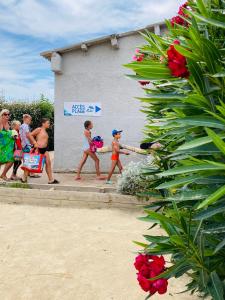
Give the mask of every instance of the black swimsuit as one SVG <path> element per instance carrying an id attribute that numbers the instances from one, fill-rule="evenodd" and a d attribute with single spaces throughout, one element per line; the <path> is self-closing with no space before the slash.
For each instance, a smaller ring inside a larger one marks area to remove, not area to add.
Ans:
<path id="1" fill-rule="evenodd" d="M 44 148 L 38 148 L 40 154 L 44 155 L 46 152 L 47 150 L 48 152 L 47 147 Z"/>

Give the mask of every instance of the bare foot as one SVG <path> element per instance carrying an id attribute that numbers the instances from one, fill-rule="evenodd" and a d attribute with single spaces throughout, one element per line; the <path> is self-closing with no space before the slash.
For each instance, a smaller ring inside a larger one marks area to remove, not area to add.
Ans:
<path id="1" fill-rule="evenodd" d="M 81 180 L 81 178 L 82 177 L 78 176 L 74 179 L 77 181 Z"/>
<path id="2" fill-rule="evenodd" d="M 10 179 L 14 181 L 18 181 L 22 179 L 21 178 L 17 176 L 13 175 L 12 175 Z"/>
<path id="3" fill-rule="evenodd" d="M 99 180 L 106 180 L 108 178 L 105 176 L 97 176 L 96 179 Z"/>

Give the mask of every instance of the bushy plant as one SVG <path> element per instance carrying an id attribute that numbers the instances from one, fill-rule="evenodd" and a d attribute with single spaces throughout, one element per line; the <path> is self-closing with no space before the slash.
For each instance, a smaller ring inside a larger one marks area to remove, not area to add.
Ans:
<path id="1" fill-rule="evenodd" d="M 41 119 L 44 118 L 49 118 L 51 121 L 52 126 L 49 130 L 49 149 L 50 151 L 54 150 L 54 105 L 46 98 L 42 95 L 38 101 L 32 102 L 26 102 L 18 101 L 12 102 L 0 101 L 0 111 L 5 108 L 9 110 L 11 115 L 10 119 L 13 120 L 18 120 L 22 122 L 22 118 L 23 114 L 30 114 L 32 117 L 32 121 L 31 128 L 34 129 L 40 126 L 41 124 Z"/>
<path id="2" fill-rule="evenodd" d="M 120 175 L 118 175 L 117 186 L 117 190 L 119 193 L 131 195 L 136 195 L 143 192 L 148 190 L 149 182 L 152 180 L 152 176 L 142 176 L 143 170 L 149 167 L 153 164 L 153 158 L 152 156 L 148 156 L 143 160 L 136 162 L 131 161 L 124 169 L 123 173 Z"/>
<path id="3" fill-rule="evenodd" d="M 146 208 L 146 216 L 141 219 L 159 225 L 166 231 L 163 236 L 146 235 L 147 244 L 139 243 L 144 248 L 144 252 L 149 255 L 171 254 L 171 261 L 173 265 L 155 278 L 142 276 L 148 279 L 179 277 L 185 273 L 189 275 L 191 281 L 187 286 L 187 290 L 192 292 L 199 292 L 205 297 L 209 295 L 212 299 L 224 299 L 225 285 L 225 144 L 225 95 L 225 52 L 224 48 L 225 34 L 225 2 L 221 0 L 198 0 L 190 1 L 181 7 L 178 16 L 167 22 L 168 31 L 167 35 L 160 37 L 152 33 L 143 34 L 147 44 L 140 48 L 136 55 L 142 58 L 126 66 L 137 74 L 129 76 L 146 85 L 145 90 L 146 96 L 140 99 L 143 103 L 148 123 L 146 129 L 147 139 L 161 142 L 164 146 L 161 152 L 157 170 L 149 168 L 147 175 L 155 175 L 155 179 L 150 184 L 149 188 L 161 192 L 157 202 Z M 146 195 L 152 195 L 150 190 Z M 152 293 L 148 290 L 150 298 Z"/>

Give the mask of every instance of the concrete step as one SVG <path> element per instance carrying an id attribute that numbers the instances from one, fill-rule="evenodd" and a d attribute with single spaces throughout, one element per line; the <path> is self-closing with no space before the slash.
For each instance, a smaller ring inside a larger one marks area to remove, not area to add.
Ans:
<path id="1" fill-rule="evenodd" d="M 16 188 L 12 188 L 5 186 L 0 186 L 0 202 L 4 203 L 13 204 L 20 204 L 37 205 L 44 206 L 79 207 L 102 208 L 122 208 L 135 209 L 139 208 L 148 203 L 147 201 L 140 200 L 133 196 L 123 195 L 113 192 L 105 191 L 100 191 L 85 190 L 85 187 L 82 187 L 82 191 L 74 190 L 65 190 L 55 189 L 54 190 L 55 186 L 50 189 L 39 189 L 32 187 L 32 189 Z"/>
<path id="2" fill-rule="evenodd" d="M 116 188 L 112 187 L 107 187 L 109 186 L 103 187 L 97 187 L 89 185 L 63 185 L 59 184 L 55 185 L 43 184 L 29 183 L 28 186 L 31 189 L 53 190 L 68 191 L 73 191 L 88 192 L 107 193 L 117 193 L 116 190 Z"/>

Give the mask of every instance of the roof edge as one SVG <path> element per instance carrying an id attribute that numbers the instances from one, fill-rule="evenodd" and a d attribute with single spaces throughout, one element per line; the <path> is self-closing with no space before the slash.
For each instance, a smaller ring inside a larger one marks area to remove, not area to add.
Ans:
<path id="1" fill-rule="evenodd" d="M 61 54 L 75 50 L 81 49 L 81 45 L 84 44 L 88 46 L 90 46 L 100 44 L 105 42 L 109 40 L 113 37 L 121 38 L 124 37 L 136 34 L 139 32 L 146 31 L 144 30 L 154 29 L 155 26 L 161 26 L 165 25 L 165 22 L 157 22 L 159 23 L 154 23 L 143 28 L 138 29 L 126 32 L 116 34 L 116 33 L 85 41 L 80 42 L 75 44 L 70 45 L 65 47 L 57 48 L 51 50 L 45 51 L 40 53 L 40 55 L 49 60 L 51 59 L 52 53 L 56 52 L 60 54 Z"/>

